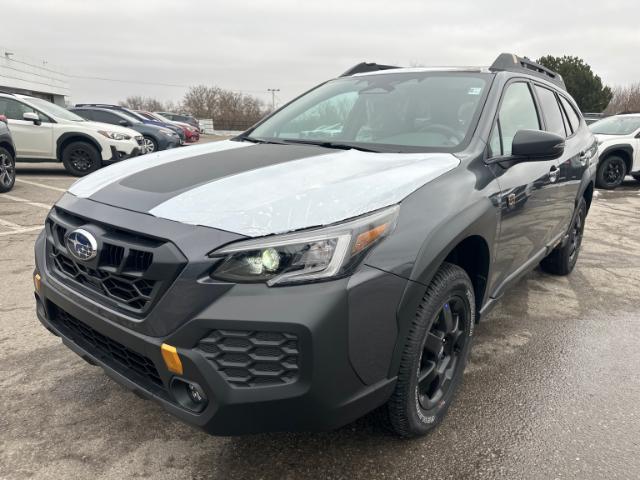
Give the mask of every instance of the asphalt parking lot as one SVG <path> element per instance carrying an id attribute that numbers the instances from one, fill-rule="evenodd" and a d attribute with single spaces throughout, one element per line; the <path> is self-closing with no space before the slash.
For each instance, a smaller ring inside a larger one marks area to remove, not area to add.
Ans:
<path id="1" fill-rule="evenodd" d="M 389 436 L 369 417 L 334 432 L 315 434 L 274 434 L 229 438 L 210 437 L 175 420 L 156 405 L 136 397 L 76 356 L 40 325 L 35 315 L 32 289 L 33 243 L 51 205 L 74 180 L 57 164 L 21 165 L 13 192 L 0 196 L 0 401 L 0 479 L 52 478 L 109 479 L 138 478 L 171 479 L 429 478 L 552 479 L 635 479 L 640 478 L 640 314 L 637 306 L 640 290 L 640 184 L 630 180 L 614 192 L 598 191 L 588 218 L 582 253 L 574 274 L 565 278 L 548 276 L 537 270 L 528 275 L 477 328 L 474 349 L 461 391 L 443 424 L 427 438 L 408 441 Z"/>

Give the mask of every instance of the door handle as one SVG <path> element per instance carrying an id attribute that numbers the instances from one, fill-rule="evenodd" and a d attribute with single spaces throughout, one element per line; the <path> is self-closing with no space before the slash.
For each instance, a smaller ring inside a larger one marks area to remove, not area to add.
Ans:
<path id="1" fill-rule="evenodd" d="M 555 183 L 557 181 L 560 170 L 558 167 L 554 166 L 550 168 L 549 174 L 549 178 L 551 183 Z"/>

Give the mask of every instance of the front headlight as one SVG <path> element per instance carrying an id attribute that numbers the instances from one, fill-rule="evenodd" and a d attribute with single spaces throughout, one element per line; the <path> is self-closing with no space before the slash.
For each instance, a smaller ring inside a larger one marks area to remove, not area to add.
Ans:
<path id="1" fill-rule="evenodd" d="M 167 129 L 162 129 L 161 132 L 162 133 L 165 135 L 170 136 L 174 136 L 175 134 L 175 132 L 171 130 Z"/>
<path id="2" fill-rule="evenodd" d="M 324 228 L 245 241 L 237 242 L 210 253 L 210 257 L 222 259 L 211 276 L 217 279 L 239 283 L 266 283 L 270 286 L 295 283 L 327 280 L 344 276 L 350 274 L 372 247 L 393 231 L 399 210 L 397 205 L 344 223 Z"/>
<path id="3" fill-rule="evenodd" d="M 130 140 L 132 137 L 126 134 L 120 133 L 121 132 L 106 131 L 101 130 L 101 131 L 97 132 L 108 138 L 115 140 Z"/>

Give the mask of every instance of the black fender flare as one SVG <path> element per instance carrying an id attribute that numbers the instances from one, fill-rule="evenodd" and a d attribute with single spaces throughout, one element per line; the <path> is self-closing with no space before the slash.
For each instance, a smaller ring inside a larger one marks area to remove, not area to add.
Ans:
<path id="1" fill-rule="evenodd" d="M 2 141 L 0 141 L 0 147 L 7 149 L 12 155 L 14 158 L 15 160 L 16 155 L 16 151 L 14 147 L 11 143 Z"/>
<path id="2" fill-rule="evenodd" d="M 632 144 L 616 144 L 605 148 L 599 156 L 598 163 L 599 163 L 612 153 L 618 151 L 624 152 L 626 156 L 624 159 L 627 166 L 628 172 L 631 172 L 633 163 L 634 154 L 634 150 Z"/>
<path id="3" fill-rule="evenodd" d="M 64 145 L 70 141 L 85 141 L 93 146 L 101 153 L 103 149 L 100 145 L 94 138 L 87 134 L 79 132 L 68 132 L 63 134 L 57 139 L 56 144 L 56 158 L 61 161 L 62 151 Z"/>
<path id="4" fill-rule="evenodd" d="M 470 237 L 481 237 L 488 246 L 489 254 L 489 265 L 486 285 L 483 298 L 475 308 L 478 316 L 480 308 L 490 296 L 490 282 L 496 241 L 499 229 L 499 208 L 493 202 L 498 199 L 491 200 L 485 197 L 484 201 L 473 203 L 466 209 L 443 222 L 439 227 L 432 230 L 432 234 L 426 239 L 421 248 L 410 279 L 405 288 L 397 310 L 398 328 L 398 333 L 389 372 L 389 378 L 395 376 L 398 370 L 405 342 L 411 326 L 413 318 L 426 291 L 427 287 L 442 264 L 451 252 L 464 240 Z"/>

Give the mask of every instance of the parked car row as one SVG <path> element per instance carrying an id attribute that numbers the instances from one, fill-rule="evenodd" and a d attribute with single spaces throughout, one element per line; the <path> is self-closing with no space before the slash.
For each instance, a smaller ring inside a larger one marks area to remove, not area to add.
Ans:
<path id="1" fill-rule="evenodd" d="M 97 170 L 104 165 L 145 153 L 144 137 L 134 130 L 122 126 L 91 122 L 64 108 L 43 99 L 25 95 L 0 92 L 0 115 L 5 115 L 15 146 L 15 158 L 19 161 L 61 161 L 69 173 L 76 176 L 82 176 Z"/>
<path id="2" fill-rule="evenodd" d="M 172 120 L 155 113 L 133 110 L 118 105 L 102 104 L 79 104 L 74 107 L 67 109 L 43 99 L 26 95 L 0 92 L 0 153 L 0 192 L 11 188 L 15 179 L 15 161 L 61 161 L 68 172 L 75 176 L 83 176 L 111 163 L 143 154 L 173 148 L 199 140 L 199 130 L 191 124 Z"/>

